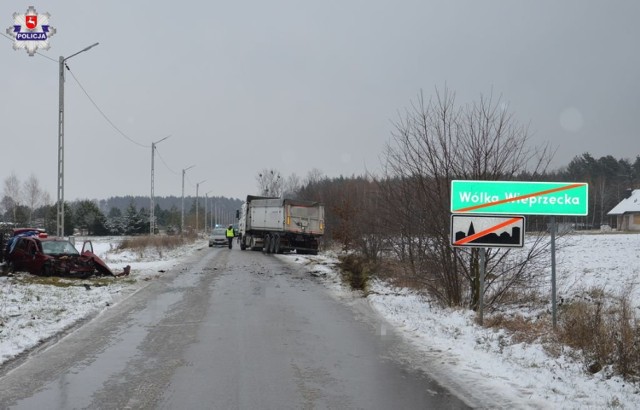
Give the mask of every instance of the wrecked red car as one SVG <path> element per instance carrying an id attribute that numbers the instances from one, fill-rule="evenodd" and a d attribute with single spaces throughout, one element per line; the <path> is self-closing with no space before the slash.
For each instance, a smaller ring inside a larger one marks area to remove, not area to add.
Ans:
<path id="1" fill-rule="evenodd" d="M 98 256 L 93 253 L 93 247 L 91 241 L 85 241 L 82 248 L 82 252 L 78 252 L 74 245 L 67 239 L 51 237 L 45 237 L 41 234 L 32 234 L 34 235 L 16 236 L 9 239 L 5 252 L 5 260 L 10 271 L 25 271 L 35 275 L 85 278 L 96 275 L 121 276 L 128 273 L 128 265 L 121 274 L 116 275 L 110 269 Z"/>

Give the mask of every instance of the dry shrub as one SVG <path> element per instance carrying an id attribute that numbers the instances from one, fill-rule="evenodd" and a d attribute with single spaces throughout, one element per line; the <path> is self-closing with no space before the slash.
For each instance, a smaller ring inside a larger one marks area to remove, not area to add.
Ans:
<path id="1" fill-rule="evenodd" d="M 512 334 L 512 341 L 516 343 L 532 343 L 549 333 L 549 324 L 545 322 L 525 317 L 521 315 L 507 316 L 503 314 L 496 314 L 484 319 L 484 324 L 486 327 L 504 329 Z"/>
<path id="2" fill-rule="evenodd" d="M 492 293 L 485 294 L 485 303 L 487 302 L 487 298 L 495 297 L 495 299 L 488 308 L 492 310 L 504 309 L 505 307 L 513 309 L 527 308 L 531 309 L 535 309 L 546 303 L 546 295 L 541 295 L 539 291 L 535 288 L 529 288 L 521 286 L 514 286 L 514 287 L 503 292 L 499 296 L 491 294 Z"/>
<path id="3" fill-rule="evenodd" d="M 339 258 L 339 265 L 350 286 L 354 290 L 359 290 L 366 291 L 370 275 L 375 271 L 375 266 L 368 258 L 354 253 L 351 253 Z"/>
<path id="4" fill-rule="evenodd" d="M 640 322 L 634 314 L 630 303 L 628 294 L 624 294 L 618 301 L 618 308 L 615 312 L 614 331 L 616 354 L 616 370 L 625 378 L 637 381 L 640 381 Z"/>
<path id="5" fill-rule="evenodd" d="M 640 380 L 640 325 L 637 317 L 632 310 L 628 293 L 624 294 L 612 301 L 607 300 L 605 293 L 602 289 L 594 289 L 587 293 L 594 299 L 573 302 L 563 307 L 558 334 L 560 341 L 569 346 L 583 351 L 587 360 L 587 369 L 594 373 L 606 366 L 612 365 L 618 374 L 629 380 Z"/>
<path id="6" fill-rule="evenodd" d="M 394 259 L 386 258 L 380 258 L 376 264 L 375 275 L 379 278 L 398 288 L 406 288 L 418 291 L 422 291 L 424 287 L 424 283 L 411 272 L 400 262 Z"/>
<path id="7" fill-rule="evenodd" d="M 563 307 L 558 334 L 560 341 L 573 348 L 581 350 L 586 354 L 587 358 L 590 363 L 594 362 L 598 363 L 602 366 L 611 362 L 613 358 L 614 348 L 612 341 L 612 331 L 609 320 L 605 315 L 605 310 L 602 300 L 599 299 L 592 302 L 582 301 L 573 302 Z"/>

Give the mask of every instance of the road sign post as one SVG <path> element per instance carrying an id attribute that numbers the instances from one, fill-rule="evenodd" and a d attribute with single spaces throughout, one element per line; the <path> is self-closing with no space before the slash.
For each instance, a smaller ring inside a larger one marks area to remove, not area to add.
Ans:
<path id="1" fill-rule="evenodd" d="M 482 327 L 483 323 L 484 309 L 484 282 L 486 271 L 486 248 L 481 248 L 479 252 L 480 253 L 479 264 L 480 262 L 479 272 L 480 276 L 479 281 L 479 302 L 478 300 L 479 308 L 479 323 Z"/>
<path id="2" fill-rule="evenodd" d="M 552 324 L 554 329 L 556 328 L 557 320 L 556 287 L 556 264 L 555 243 L 556 225 L 555 216 L 551 216 L 551 276 L 552 310 Z"/>
<path id="3" fill-rule="evenodd" d="M 551 216 L 551 245 L 552 316 L 554 330 L 557 322 L 556 293 L 555 240 L 556 223 L 555 216 L 559 215 L 572 216 L 588 216 L 588 183 L 554 182 L 497 181 L 453 180 L 451 184 L 451 213 L 468 214 L 480 213 L 487 214 L 499 214 L 546 215 Z M 458 247 L 463 243 L 468 235 L 458 241 Z M 455 247 L 453 236 L 453 214 L 452 217 L 452 243 Z M 465 241 L 470 243 L 477 239 L 473 238 Z M 482 312 L 479 320 L 482 321 Z"/>
<path id="4" fill-rule="evenodd" d="M 455 247 L 479 247 L 479 276 L 478 322 L 482 327 L 484 312 L 484 283 L 486 264 L 486 247 L 522 247 L 524 243 L 524 216 L 463 215 L 451 215 L 451 244 Z"/>

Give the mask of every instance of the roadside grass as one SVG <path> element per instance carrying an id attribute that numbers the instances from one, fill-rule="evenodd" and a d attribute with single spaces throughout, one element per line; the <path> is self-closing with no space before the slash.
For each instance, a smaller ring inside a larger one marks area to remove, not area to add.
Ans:
<path id="1" fill-rule="evenodd" d="M 56 277 L 57 276 L 46 277 L 25 273 L 23 274 L 18 274 L 13 277 L 13 280 L 17 283 L 28 285 L 30 284 L 39 285 L 46 285 L 64 288 L 79 286 L 94 286 L 92 287 L 108 286 L 116 281 L 120 284 L 125 283 L 134 283 L 135 280 L 128 278 L 120 278 L 96 276 L 82 279 L 78 278 Z"/>
<path id="2" fill-rule="evenodd" d="M 413 275 L 409 273 L 402 267 L 401 263 L 390 258 L 379 258 L 374 260 L 357 253 L 349 253 L 338 256 L 339 263 L 338 264 L 341 274 L 352 290 L 368 291 L 368 286 L 370 279 L 375 278 L 386 281 L 396 287 L 410 289 L 419 292 L 423 291 L 423 283 Z"/>
<path id="3" fill-rule="evenodd" d="M 500 329 L 504 329 L 511 334 L 513 343 L 532 343 L 542 339 L 549 334 L 550 324 L 545 320 L 534 320 L 519 314 L 508 316 L 499 312 L 499 314 L 491 315 L 485 318 L 484 323 L 484 327 Z"/>
<path id="4" fill-rule="evenodd" d="M 422 293 L 424 290 L 424 283 L 413 274 L 403 267 L 401 262 L 391 258 L 379 258 L 376 264 L 375 277 L 389 283 L 395 287 L 408 289 Z"/>
<path id="5" fill-rule="evenodd" d="M 161 257 L 164 250 L 171 250 L 192 242 L 196 240 L 198 236 L 194 235 L 153 235 L 126 237 L 119 243 L 116 249 L 118 251 L 130 250 L 136 252 L 142 252 L 146 249 L 151 248 L 155 248 Z"/>
<path id="6" fill-rule="evenodd" d="M 620 295 L 607 295 L 602 288 L 594 288 L 587 291 L 588 299 L 574 301 L 561 308 L 560 315 L 560 325 L 558 331 L 558 340 L 564 344 L 583 352 L 586 362 L 586 369 L 591 373 L 597 373 L 606 367 L 613 367 L 614 372 L 633 382 L 640 382 L 640 320 L 632 308 L 628 290 Z"/>

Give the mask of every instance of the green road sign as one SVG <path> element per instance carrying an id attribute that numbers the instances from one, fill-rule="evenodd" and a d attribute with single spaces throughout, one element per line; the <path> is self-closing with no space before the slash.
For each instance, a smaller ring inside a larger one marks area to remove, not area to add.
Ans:
<path id="1" fill-rule="evenodd" d="M 505 214 L 540 215 L 560 215 L 583 216 L 588 215 L 588 183 L 501 181 L 481 181 L 455 180 L 451 183 L 451 213 Z"/>

